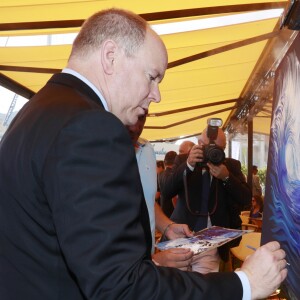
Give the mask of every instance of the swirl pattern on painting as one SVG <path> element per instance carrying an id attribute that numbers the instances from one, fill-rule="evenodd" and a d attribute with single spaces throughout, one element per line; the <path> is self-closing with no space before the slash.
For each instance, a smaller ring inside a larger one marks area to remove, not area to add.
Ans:
<path id="1" fill-rule="evenodd" d="M 270 235 L 273 240 L 278 240 L 287 254 L 287 260 L 290 264 L 286 284 L 291 295 L 291 298 L 299 299 L 300 295 L 300 232 L 300 65 L 295 51 L 291 51 L 286 57 L 284 63 L 277 76 L 275 86 L 275 95 L 277 100 L 277 104 L 273 112 L 273 118 L 271 128 L 270 146 L 268 168 L 266 196 L 264 215 L 264 219 L 263 234 Z"/>

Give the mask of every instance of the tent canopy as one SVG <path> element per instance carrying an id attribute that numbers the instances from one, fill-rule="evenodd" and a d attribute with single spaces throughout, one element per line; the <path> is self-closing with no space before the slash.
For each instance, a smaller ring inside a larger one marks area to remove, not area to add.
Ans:
<path id="1" fill-rule="evenodd" d="M 160 35 L 168 48 L 169 65 L 164 79 L 160 86 L 162 99 L 160 103 L 151 104 L 143 136 L 152 141 L 156 140 L 175 139 L 199 134 L 206 125 L 207 118 L 212 117 L 223 118 L 224 128 L 235 132 L 244 126 L 245 117 L 251 113 L 254 117 L 254 132 L 269 134 L 272 108 L 272 79 L 274 67 L 282 55 L 284 46 L 291 35 L 291 30 L 280 30 L 280 15 L 268 19 L 178 33 Z M 197 1 L 193 0 L 179 1 L 125 1 L 51 0 L 8 0 L 0 2 L 0 41 L 16 36 L 30 36 L 65 33 L 77 33 L 83 21 L 97 10 L 113 7 L 125 8 L 141 15 L 153 25 L 226 16 L 235 16 L 250 12 L 259 12 L 263 10 L 282 8 L 284 13 L 289 5 L 289 1 L 251 1 L 225 0 Z M 0 84 L 25 97 L 29 98 L 43 86 L 53 73 L 60 71 L 66 64 L 72 45 L 67 45 L 21 46 L 12 46 L 8 44 L 0 46 Z M 261 84 L 263 78 L 263 95 Z"/>

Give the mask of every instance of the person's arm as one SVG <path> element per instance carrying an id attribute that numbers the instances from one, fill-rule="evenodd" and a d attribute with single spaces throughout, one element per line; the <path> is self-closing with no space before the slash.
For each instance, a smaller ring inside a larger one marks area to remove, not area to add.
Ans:
<path id="1" fill-rule="evenodd" d="M 170 267 L 177 268 L 184 271 L 187 271 L 190 265 L 193 253 L 190 249 L 174 248 L 164 251 L 160 251 L 152 255 L 152 259 L 155 264 L 159 266 Z M 156 229 L 160 231 L 162 235 L 170 239 L 174 239 L 184 237 L 190 237 L 194 235 L 192 233 L 186 224 L 177 224 L 171 221 L 163 212 L 160 206 L 155 202 L 155 209 Z"/>
<path id="2" fill-rule="evenodd" d="M 165 215 L 160 206 L 156 203 L 155 204 L 155 215 L 156 229 L 160 231 L 164 236 L 171 240 L 173 239 L 185 237 L 192 237 L 193 235 L 187 224 L 176 224 Z"/>
<path id="3" fill-rule="evenodd" d="M 241 170 L 241 165 L 239 161 L 235 160 L 230 160 L 227 167 L 225 164 L 218 165 L 218 166 L 208 163 L 209 168 L 212 175 L 213 176 L 221 180 L 224 188 L 226 192 L 230 195 L 234 203 L 236 203 L 242 206 L 246 206 L 251 204 L 251 190 L 249 186 L 246 182 L 245 178 Z"/>

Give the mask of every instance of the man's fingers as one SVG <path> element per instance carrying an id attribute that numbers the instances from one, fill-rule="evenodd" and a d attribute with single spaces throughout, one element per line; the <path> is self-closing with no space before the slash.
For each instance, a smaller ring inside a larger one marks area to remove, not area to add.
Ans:
<path id="1" fill-rule="evenodd" d="M 283 260 L 286 256 L 286 254 L 284 250 L 280 248 L 280 244 L 276 241 L 274 241 L 266 244 L 259 248 L 262 251 L 269 251 L 273 253 L 273 255 L 277 261 Z"/>
<path id="2" fill-rule="evenodd" d="M 193 233 L 188 226 L 189 225 L 183 224 L 182 225 L 182 230 L 185 235 L 190 237 L 193 236 Z"/>
<path id="3" fill-rule="evenodd" d="M 194 255 L 193 254 L 193 252 L 188 248 L 173 248 L 169 249 L 169 251 L 175 254 L 188 254 L 190 256 Z"/>
<path id="4" fill-rule="evenodd" d="M 282 249 L 274 251 L 275 258 L 278 260 L 284 260 L 284 259 L 286 256 L 286 254 L 284 250 Z"/>
<path id="5" fill-rule="evenodd" d="M 268 249 L 268 250 L 273 252 L 279 249 L 280 249 L 280 245 L 277 241 L 274 241 L 270 242 L 262 246 L 261 248 L 264 248 Z"/>
<path id="6" fill-rule="evenodd" d="M 169 250 L 172 254 L 173 260 L 178 261 L 191 261 L 194 254 L 193 253 L 190 249 L 177 248 L 173 248 Z"/>
<path id="7" fill-rule="evenodd" d="M 286 279 L 288 272 L 287 268 L 283 269 L 280 273 L 281 277 L 280 283 Z"/>
<path id="8" fill-rule="evenodd" d="M 172 248 L 169 250 L 173 253 L 178 253 L 178 254 L 182 253 L 186 253 L 192 251 L 188 248 Z"/>
<path id="9" fill-rule="evenodd" d="M 279 262 L 279 266 L 280 270 L 282 270 L 287 268 L 287 261 L 284 259 L 283 259 Z"/>

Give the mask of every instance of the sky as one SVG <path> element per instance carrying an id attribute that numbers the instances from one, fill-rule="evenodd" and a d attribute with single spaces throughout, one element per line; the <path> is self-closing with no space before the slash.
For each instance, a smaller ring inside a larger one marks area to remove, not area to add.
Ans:
<path id="1" fill-rule="evenodd" d="M 9 108 L 12 101 L 14 97 L 15 93 L 12 92 L 0 86 L 0 113 L 3 114 L 7 114 Z M 20 96 L 18 96 L 16 105 L 15 106 L 14 111 L 18 111 L 28 100 Z"/>

